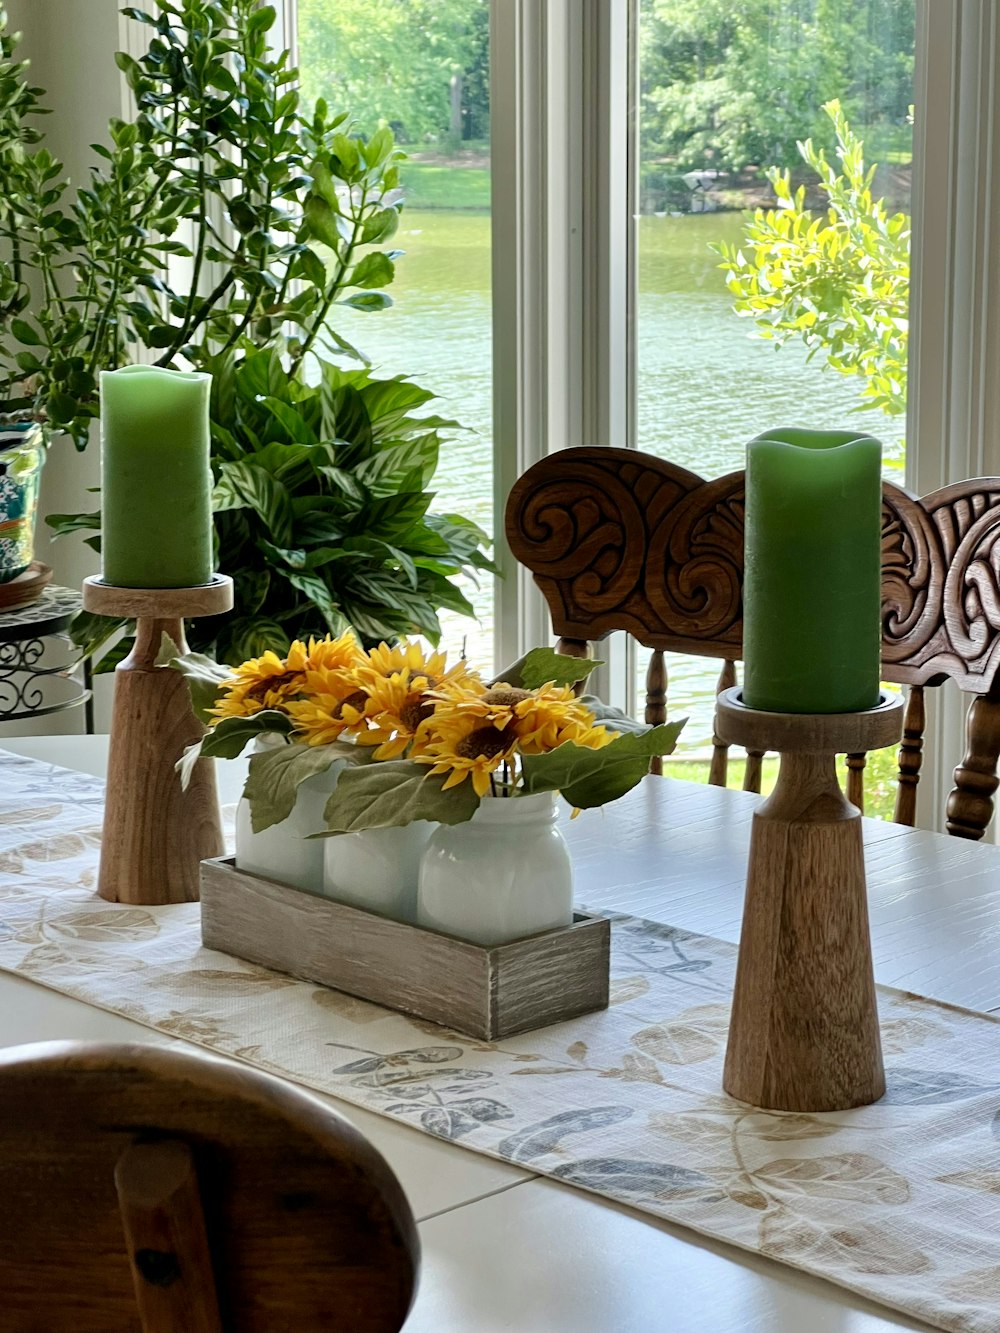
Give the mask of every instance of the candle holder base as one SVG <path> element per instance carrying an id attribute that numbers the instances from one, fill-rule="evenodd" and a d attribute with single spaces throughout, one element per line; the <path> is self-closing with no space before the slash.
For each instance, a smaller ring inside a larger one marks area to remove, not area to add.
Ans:
<path id="1" fill-rule="evenodd" d="M 210 583 L 190 588 L 144 589 L 117 587 L 92 576 L 83 582 L 84 609 L 99 614 L 136 619 L 136 635 L 133 650 L 116 668 L 105 810 L 98 890 L 104 899 L 132 904 L 155 905 L 198 900 L 201 860 L 224 853 L 213 762 L 199 759 L 187 790 L 182 790 L 175 766 L 186 748 L 200 739 L 205 730 L 192 711 L 187 683 L 178 672 L 157 663 L 165 636 L 186 652 L 183 619 L 224 613 L 233 606 L 233 582 L 226 576 L 216 575 Z"/>
<path id="2" fill-rule="evenodd" d="M 843 795 L 836 776 L 835 755 L 880 748 L 900 740 L 903 701 L 885 693 L 874 709 L 848 714 L 789 714 L 750 709 L 742 703 L 739 688 L 718 695 L 716 730 L 721 739 L 757 751 L 777 750 L 781 757 L 777 787 L 753 817 L 745 903 L 723 1087 L 732 1097 L 766 1109 L 806 1112 L 841 1110 L 878 1101 L 885 1089 L 871 953 L 860 813 Z"/>

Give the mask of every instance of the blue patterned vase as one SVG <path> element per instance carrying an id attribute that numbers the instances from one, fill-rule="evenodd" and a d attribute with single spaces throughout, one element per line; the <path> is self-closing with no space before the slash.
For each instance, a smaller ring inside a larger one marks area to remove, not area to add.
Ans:
<path id="1" fill-rule="evenodd" d="M 25 571 L 32 561 L 41 471 L 46 456 L 42 431 L 37 423 L 27 422 L 0 426 L 0 583 L 9 582 Z"/>

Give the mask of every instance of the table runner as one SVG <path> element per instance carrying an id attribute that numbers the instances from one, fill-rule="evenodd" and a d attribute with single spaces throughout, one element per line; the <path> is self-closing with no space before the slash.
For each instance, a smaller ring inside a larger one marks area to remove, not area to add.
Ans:
<path id="1" fill-rule="evenodd" d="M 156 1029 L 273 1072 L 435 1135 L 789 1264 L 950 1331 L 993 1333 L 1000 1327 L 1000 1020 L 886 988 L 878 988 L 889 1092 L 877 1106 L 826 1115 L 765 1113 L 731 1100 L 720 1087 L 736 952 L 733 945 L 637 918 L 612 915 L 612 1005 L 610 1010 L 490 1045 L 200 947 L 198 904 L 154 908 L 107 904 L 94 894 L 104 789 L 99 780 L 20 757 L 0 754 L 0 968 Z"/>

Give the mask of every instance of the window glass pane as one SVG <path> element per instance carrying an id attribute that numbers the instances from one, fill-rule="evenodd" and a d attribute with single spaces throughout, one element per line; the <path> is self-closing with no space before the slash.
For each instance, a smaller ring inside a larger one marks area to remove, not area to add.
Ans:
<path id="1" fill-rule="evenodd" d="M 300 66 L 306 99 L 322 96 L 366 134 L 386 123 L 409 158 L 400 169 L 406 205 L 393 244 L 404 253 L 389 291 L 394 303 L 388 311 L 370 313 L 341 309 L 334 324 L 337 332 L 360 348 L 383 375 L 406 374 L 439 396 L 429 410 L 460 423 L 442 452 L 435 480 L 434 510 L 456 512 L 475 521 L 493 537 L 492 448 L 489 102 L 489 0 L 298 0 Z M 470 661 L 488 671 L 492 665 L 493 589 L 490 578 L 464 589 L 477 610 L 478 622 L 449 611 L 441 612 L 444 646 L 457 653 L 466 638 Z"/>
<path id="2" fill-rule="evenodd" d="M 712 478 L 743 466 L 745 441 L 771 427 L 857 428 L 883 440 L 887 475 L 901 481 L 903 465 L 915 0 L 640 0 L 638 296 L 638 447 Z M 670 658 L 670 715 L 691 714 L 679 748 L 705 756 L 710 740 L 718 661 Z M 830 165 L 832 193 L 821 188 L 813 153 L 822 151 Z M 789 198 L 781 204 L 770 168 L 791 174 Z M 796 219 L 799 187 L 804 187 L 803 208 L 819 226 L 811 233 L 809 218 Z M 648 655 L 640 652 L 640 700 Z M 867 199 L 863 173 L 874 167 Z M 778 333 L 782 346 L 763 336 Z"/>

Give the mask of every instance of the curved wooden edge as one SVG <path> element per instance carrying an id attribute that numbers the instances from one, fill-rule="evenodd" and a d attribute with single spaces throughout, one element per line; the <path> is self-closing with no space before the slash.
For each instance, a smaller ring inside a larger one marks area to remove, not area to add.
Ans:
<path id="1" fill-rule="evenodd" d="M 232 609 L 234 602 L 234 587 L 232 577 L 216 573 L 210 583 L 186 588 L 151 589 L 122 587 L 105 583 L 99 576 L 88 576 L 83 583 L 83 606 L 91 613 L 132 619 L 143 618 L 163 619 L 192 618 L 222 614 Z"/>
<path id="2" fill-rule="evenodd" d="M 347 1118 L 311 1091 L 253 1066 L 243 1065 L 205 1050 L 177 1048 L 142 1042 L 119 1043 L 66 1040 L 31 1043 L 0 1050 L 0 1081 L 17 1078 L 30 1080 L 33 1072 L 100 1073 L 113 1070 L 116 1074 L 189 1080 L 216 1094 L 220 1101 L 234 1097 L 286 1116 L 332 1156 L 341 1159 L 349 1156 L 374 1178 L 396 1225 L 414 1259 L 414 1288 L 419 1265 L 420 1241 L 410 1204 L 396 1176 L 380 1152 Z"/>
<path id="3" fill-rule="evenodd" d="M 777 751 L 781 753 L 810 753 L 821 754 L 854 753 L 880 748 L 898 743 L 902 733 L 903 701 L 900 696 L 883 691 L 878 705 L 872 709 L 853 713 L 807 714 L 783 713 L 752 709 L 743 704 L 739 686 L 722 691 L 717 698 L 716 729 L 722 741 L 742 745 L 752 751 Z"/>

